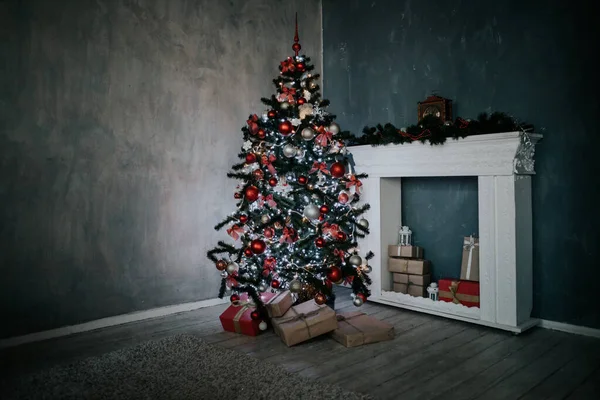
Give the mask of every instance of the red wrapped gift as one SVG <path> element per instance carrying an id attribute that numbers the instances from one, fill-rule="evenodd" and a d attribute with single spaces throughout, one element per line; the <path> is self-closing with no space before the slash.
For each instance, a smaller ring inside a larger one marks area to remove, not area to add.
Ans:
<path id="1" fill-rule="evenodd" d="M 240 300 L 230 305 L 219 317 L 224 330 L 232 332 L 239 333 L 251 336 L 256 336 L 260 333 L 259 325 L 262 320 L 252 320 L 251 314 L 256 308 L 255 304 L 248 301 L 248 295 L 244 293 L 240 296 Z M 263 302 L 276 295 L 273 293 L 261 293 L 260 297 Z"/>
<path id="2" fill-rule="evenodd" d="M 448 279 L 441 279 L 438 281 L 439 291 L 439 300 L 464 305 L 468 307 L 480 307 L 480 287 L 479 282 Z"/>

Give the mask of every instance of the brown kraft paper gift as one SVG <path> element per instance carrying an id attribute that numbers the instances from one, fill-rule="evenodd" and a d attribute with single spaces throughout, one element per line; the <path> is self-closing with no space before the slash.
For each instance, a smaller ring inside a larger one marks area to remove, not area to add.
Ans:
<path id="1" fill-rule="evenodd" d="M 415 246 L 410 246 L 388 245 L 388 256 L 393 257 L 402 257 L 422 259 L 423 257 L 423 248 Z"/>
<path id="2" fill-rule="evenodd" d="M 271 319 L 276 334 L 280 337 L 287 346 L 291 346 L 332 331 L 338 328 L 336 316 L 334 311 L 329 307 L 325 305 L 317 305 L 313 299 L 292 307 L 281 317 Z"/>
<path id="3" fill-rule="evenodd" d="M 267 301 L 265 302 L 265 306 L 267 310 L 268 314 L 270 318 L 278 317 L 282 316 L 289 310 L 293 303 L 293 299 L 289 290 L 287 290 L 278 293 Z"/>
<path id="4" fill-rule="evenodd" d="M 430 283 L 430 274 L 422 275 L 413 275 L 401 273 L 393 273 L 393 282 L 396 283 L 413 284 L 421 286 L 428 286 Z"/>
<path id="5" fill-rule="evenodd" d="M 410 274 L 421 275 L 425 275 L 429 273 L 429 260 L 417 260 L 398 258 L 388 258 L 388 269 L 390 272 Z"/>
<path id="6" fill-rule="evenodd" d="M 411 295 L 415 297 L 425 297 L 426 287 L 418 285 L 407 283 L 409 284 L 401 283 L 393 283 L 393 291 Z"/>
<path id="7" fill-rule="evenodd" d="M 462 258 L 460 280 L 479 281 L 479 271 L 480 273 L 479 264 L 479 239 L 472 236 L 468 237 L 465 237 L 463 243 L 463 254 Z"/>
<path id="8" fill-rule="evenodd" d="M 332 338 L 346 347 L 354 347 L 366 344 L 389 340 L 393 339 L 394 335 L 394 326 L 367 315 L 361 312 L 355 311 L 356 312 L 342 313 L 337 315 L 338 324 L 338 328 L 331 333 Z"/>

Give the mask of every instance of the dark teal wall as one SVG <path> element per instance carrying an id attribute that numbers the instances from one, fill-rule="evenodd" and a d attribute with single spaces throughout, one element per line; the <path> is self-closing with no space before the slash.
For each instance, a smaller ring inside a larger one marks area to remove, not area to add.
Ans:
<path id="1" fill-rule="evenodd" d="M 598 25 L 591 8 L 593 2 L 552 0 L 518 1 L 486 0 L 474 1 L 365 1 L 323 0 L 324 57 L 324 95 L 333 102 L 331 108 L 345 128 L 359 133 L 364 126 L 389 121 L 400 127 L 416 122 L 416 103 L 434 91 L 455 101 L 455 115 L 474 118 L 481 111 L 503 111 L 534 124 L 545 139 L 537 147 L 536 162 L 537 175 L 533 179 L 534 255 L 534 315 L 546 319 L 600 328 L 597 300 L 600 275 L 598 253 L 600 218 L 598 184 L 600 142 L 597 64 L 594 60 L 598 41 Z M 431 256 L 438 257 L 452 247 L 460 229 L 430 228 L 429 224 L 443 221 L 456 227 L 471 214 L 458 214 L 477 207 L 476 196 L 467 195 L 477 188 L 469 180 L 405 181 L 403 198 L 412 199 L 403 209 L 406 223 L 410 223 Z M 457 211 L 456 216 L 447 216 L 449 208 Z M 448 204 L 448 207 L 431 207 L 430 204 Z M 456 196 L 463 189 L 468 194 Z"/>

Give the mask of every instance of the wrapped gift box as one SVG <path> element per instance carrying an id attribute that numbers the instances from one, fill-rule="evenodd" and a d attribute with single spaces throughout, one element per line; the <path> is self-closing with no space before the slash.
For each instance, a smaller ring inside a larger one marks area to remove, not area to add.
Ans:
<path id="1" fill-rule="evenodd" d="M 424 275 L 429 274 L 430 261 L 426 260 L 417 260 L 402 258 L 388 258 L 388 269 L 390 272 L 410 274 L 419 275 Z"/>
<path id="2" fill-rule="evenodd" d="M 243 301 L 235 302 L 238 304 L 232 304 L 219 316 L 223 329 L 226 331 L 245 334 L 251 336 L 256 336 L 260 332 L 259 325 L 261 321 L 252 319 L 250 314 L 256 309 L 255 305 L 247 301 Z"/>
<path id="3" fill-rule="evenodd" d="M 422 275 L 414 275 L 402 273 L 393 273 L 393 283 L 413 284 L 427 287 L 430 283 L 431 279 L 430 278 L 430 274 Z"/>
<path id="4" fill-rule="evenodd" d="M 331 333 L 332 338 L 346 347 L 354 347 L 377 342 L 394 339 L 394 326 L 367 315 L 361 312 L 355 312 L 343 313 L 337 314 L 338 328 Z"/>
<path id="5" fill-rule="evenodd" d="M 460 279 L 462 280 L 479 281 L 479 239 L 472 236 L 468 237 L 465 237 L 463 243 L 463 251 L 461 267 L 461 272 Z"/>
<path id="6" fill-rule="evenodd" d="M 410 246 L 388 245 L 388 256 L 393 257 L 401 257 L 423 259 L 423 248 L 415 246 Z"/>
<path id="7" fill-rule="evenodd" d="M 293 303 L 291 292 L 288 290 L 277 293 L 268 299 L 263 299 L 267 311 L 270 318 L 283 316 L 291 307 Z M 261 295 L 261 299 L 266 294 L 265 293 Z"/>
<path id="8" fill-rule="evenodd" d="M 393 283 L 393 291 L 411 295 L 415 297 L 426 297 L 426 286 L 424 286 L 408 283 Z"/>
<path id="9" fill-rule="evenodd" d="M 326 305 L 317 305 L 314 300 L 310 300 L 290 308 L 282 317 L 274 318 L 271 320 L 276 334 L 280 337 L 287 346 L 292 346 L 310 339 L 330 332 L 338 328 L 338 326 L 335 312 L 331 308 Z"/>
<path id="10" fill-rule="evenodd" d="M 438 281 L 439 291 L 439 300 L 441 301 L 452 302 L 458 304 L 462 304 L 468 307 L 479 307 L 480 303 L 480 289 L 479 282 L 445 279 L 441 279 Z"/>

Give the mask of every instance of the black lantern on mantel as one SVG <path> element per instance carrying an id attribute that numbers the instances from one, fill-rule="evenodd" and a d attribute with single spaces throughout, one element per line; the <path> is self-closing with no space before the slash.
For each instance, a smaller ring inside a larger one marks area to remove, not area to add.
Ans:
<path id="1" fill-rule="evenodd" d="M 434 94 L 428 97 L 423 101 L 418 103 L 418 122 L 422 121 L 426 117 L 434 117 L 439 119 L 442 123 L 453 120 L 452 111 L 452 100 L 444 98 Z"/>

